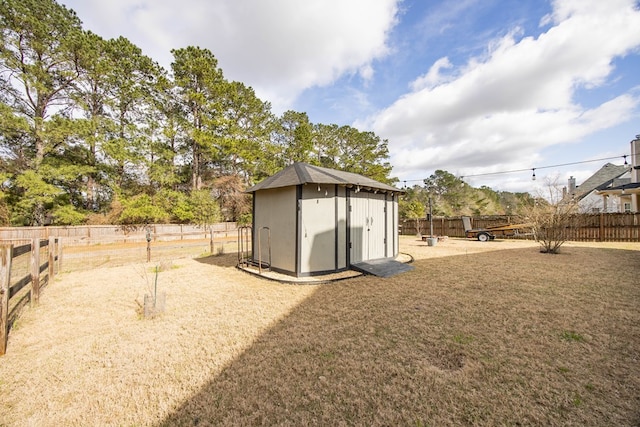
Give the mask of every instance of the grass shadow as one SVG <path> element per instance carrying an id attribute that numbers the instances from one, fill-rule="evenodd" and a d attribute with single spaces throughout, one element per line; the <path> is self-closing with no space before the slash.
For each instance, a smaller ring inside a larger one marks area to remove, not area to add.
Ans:
<path id="1" fill-rule="evenodd" d="M 237 253 L 229 253 L 227 254 L 210 255 L 196 258 L 195 259 L 196 261 L 205 264 L 217 266 L 222 267 L 235 267 L 238 263 Z"/>
<path id="2" fill-rule="evenodd" d="M 563 252 L 571 258 L 546 255 L 530 248 L 414 261 L 415 270 L 387 279 L 365 276 L 320 287 L 288 315 L 256 339 L 251 346 L 159 424 L 168 426 L 193 425 L 374 425 L 548 424 L 632 425 L 640 420 L 640 367 L 636 360 L 640 350 L 640 289 L 636 283 L 640 270 L 640 252 L 569 247 Z M 230 256 L 204 258 L 198 261 L 231 267 Z M 566 340 L 567 331 L 582 336 L 582 340 Z"/>

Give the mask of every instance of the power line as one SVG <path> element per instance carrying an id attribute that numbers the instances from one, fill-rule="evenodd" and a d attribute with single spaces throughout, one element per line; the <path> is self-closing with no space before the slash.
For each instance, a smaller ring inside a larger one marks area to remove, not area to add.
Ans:
<path id="1" fill-rule="evenodd" d="M 560 164 L 526 168 L 484 173 L 476 174 L 460 175 L 460 179 L 471 177 L 487 176 L 494 175 L 514 173 L 529 171 L 532 171 L 533 175 L 532 177 L 535 181 L 535 171 L 539 169 L 544 169 L 555 168 L 573 165 L 616 159 L 622 157 L 624 160 L 624 164 L 627 165 L 627 159 L 628 155 L 624 155 L 620 156 L 617 156 L 595 159 L 580 161 L 566 163 Z M 406 185 L 407 182 L 416 182 L 420 181 L 424 183 L 425 179 L 415 179 L 413 180 L 403 180 L 402 182 Z"/>

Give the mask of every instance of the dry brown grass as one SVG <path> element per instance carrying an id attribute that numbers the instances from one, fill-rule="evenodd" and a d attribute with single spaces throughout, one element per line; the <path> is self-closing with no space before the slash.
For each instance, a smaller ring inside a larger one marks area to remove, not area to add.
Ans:
<path id="1" fill-rule="evenodd" d="M 65 247 L 63 255 L 63 271 L 74 271 L 98 268 L 108 266 L 118 266 L 133 263 L 146 262 L 147 256 L 147 250 L 146 243 L 119 243 L 117 244 L 100 244 L 84 246 Z M 190 240 L 159 242 L 152 242 L 151 247 L 151 259 L 153 263 L 188 257 L 193 258 L 207 256 L 210 252 L 210 243 L 208 239 L 198 240 Z M 237 243 L 221 238 L 214 243 L 214 253 L 229 253 L 237 251 Z"/>
<path id="2" fill-rule="evenodd" d="M 639 425 L 640 416 L 640 244 L 566 244 L 559 255 L 540 254 L 536 243 L 524 241 L 480 242 L 452 239 L 430 248 L 412 238 L 403 238 L 401 248 L 415 257 L 416 270 L 387 279 L 364 276 L 325 285 L 284 285 L 251 276 L 234 268 L 235 254 L 199 259 L 179 259 L 165 264 L 158 277 L 159 291 L 166 293 L 166 314 L 151 321 L 139 318 L 137 305 L 153 281 L 153 264 L 142 263 L 61 274 L 43 293 L 40 306 L 25 313 L 11 332 L 7 354 L 0 359 L 0 425 L 515 425 Z"/>

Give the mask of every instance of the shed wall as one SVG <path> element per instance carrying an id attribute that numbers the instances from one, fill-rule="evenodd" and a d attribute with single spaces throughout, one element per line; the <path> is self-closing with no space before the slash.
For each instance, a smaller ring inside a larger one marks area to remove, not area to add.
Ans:
<path id="1" fill-rule="evenodd" d="M 347 212 L 346 188 L 342 186 L 337 186 L 336 211 L 336 216 L 338 229 L 337 236 L 337 258 L 338 262 L 337 267 L 339 270 L 348 268 L 347 261 L 347 218 L 348 210 Z"/>
<path id="2" fill-rule="evenodd" d="M 368 208 L 368 199 L 359 193 L 350 192 L 349 197 L 349 216 L 350 262 L 353 263 L 359 262 L 367 259 L 367 241 L 366 236 Z"/>
<path id="3" fill-rule="evenodd" d="M 271 234 L 271 251 L 272 257 L 271 264 L 274 269 L 294 273 L 296 269 L 296 217 L 297 213 L 296 202 L 296 187 L 287 187 L 260 191 L 254 193 L 254 209 L 253 256 L 256 261 L 258 256 L 258 242 L 257 237 L 261 227 L 269 227 Z M 267 254 L 269 250 L 266 235 L 263 233 L 261 241 L 261 250 L 263 254 Z M 265 260 L 267 255 L 262 255 Z"/>
<path id="4" fill-rule="evenodd" d="M 347 269 L 350 263 L 374 259 L 395 257 L 398 253 L 398 219 L 397 198 L 389 194 L 361 191 L 357 193 L 342 186 L 331 184 L 308 184 L 254 192 L 254 231 L 253 235 L 254 261 L 258 259 L 258 235 L 262 236 L 261 249 L 263 261 L 267 260 L 269 249 L 265 233 L 260 234 L 261 227 L 269 227 L 271 234 L 271 266 L 275 270 L 295 275 L 309 275 Z"/>
<path id="5" fill-rule="evenodd" d="M 386 243 L 385 239 L 386 235 L 386 231 L 385 194 L 379 193 L 369 193 L 369 244 L 368 242 L 369 250 L 367 260 L 386 258 Z"/>
<path id="6" fill-rule="evenodd" d="M 387 221 L 387 224 L 385 228 L 385 236 L 384 236 L 386 244 L 385 251 L 385 257 L 389 258 L 394 256 L 395 246 L 395 240 L 393 234 L 393 214 L 394 210 L 393 205 L 393 200 L 392 196 L 386 196 L 385 205 L 385 210 L 386 216 L 385 221 Z"/>
<path id="7" fill-rule="evenodd" d="M 350 192 L 349 201 L 351 207 L 350 212 L 349 228 L 351 245 L 350 258 L 350 263 L 383 258 L 387 257 L 387 226 L 388 226 L 385 209 L 386 205 L 385 194 L 361 191 L 359 192 Z"/>
<path id="8" fill-rule="evenodd" d="M 302 185 L 300 253 L 300 274 L 304 274 L 336 270 L 336 185 L 317 185 Z"/>
<path id="9" fill-rule="evenodd" d="M 386 223 L 385 237 L 386 245 L 385 257 L 394 257 L 397 255 L 395 252 L 397 245 L 396 247 L 397 230 L 394 234 L 394 229 L 398 229 L 393 223 L 397 224 L 397 219 L 395 214 L 394 197 L 387 194 L 385 203 Z"/>
<path id="10" fill-rule="evenodd" d="M 393 252 L 392 256 L 395 257 L 399 255 L 399 211 L 398 196 L 394 194 L 393 199 L 393 224 L 390 230 L 394 244 L 393 247 Z"/>

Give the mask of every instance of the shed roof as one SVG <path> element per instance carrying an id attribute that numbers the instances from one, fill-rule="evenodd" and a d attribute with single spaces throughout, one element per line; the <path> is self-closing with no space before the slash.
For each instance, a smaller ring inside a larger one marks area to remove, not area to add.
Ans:
<path id="1" fill-rule="evenodd" d="M 261 190 L 279 188 L 293 186 L 303 184 L 335 184 L 350 187 L 358 186 L 364 189 L 371 189 L 392 192 L 396 192 L 403 193 L 404 191 L 383 183 L 374 180 L 363 175 L 315 166 L 306 163 L 298 162 L 287 167 L 274 175 L 265 179 L 247 190 L 249 193 Z"/>

